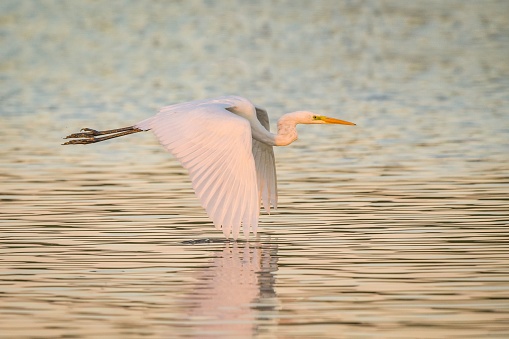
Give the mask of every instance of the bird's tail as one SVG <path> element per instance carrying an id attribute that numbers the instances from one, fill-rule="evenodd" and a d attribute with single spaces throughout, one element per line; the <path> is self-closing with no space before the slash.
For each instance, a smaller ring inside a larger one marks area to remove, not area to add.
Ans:
<path id="1" fill-rule="evenodd" d="M 139 122 L 133 126 L 143 131 L 147 131 L 151 129 L 152 129 L 152 123 L 154 119 L 155 115 L 151 117 L 146 119 L 140 122 Z"/>

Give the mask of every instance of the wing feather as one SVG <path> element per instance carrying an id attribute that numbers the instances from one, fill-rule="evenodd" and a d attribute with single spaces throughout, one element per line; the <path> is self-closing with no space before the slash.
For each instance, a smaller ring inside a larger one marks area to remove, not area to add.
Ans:
<path id="1" fill-rule="evenodd" d="M 247 237 L 251 228 L 256 233 L 259 212 L 256 167 L 253 155 L 253 145 L 249 121 L 226 110 L 222 103 L 201 101 L 194 104 L 176 105 L 164 108 L 155 116 L 139 123 L 139 128 L 152 130 L 160 142 L 168 151 L 174 155 L 189 172 L 193 188 L 202 205 L 213 222 L 216 228 L 221 228 L 226 237 L 232 236 L 237 239 L 242 224 L 244 233 Z"/>
<path id="2" fill-rule="evenodd" d="M 258 199 L 262 201 L 265 211 L 270 214 L 270 204 L 275 210 L 277 207 L 277 179 L 273 147 L 253 139 L 252 144 L 252 150 L 255 161 L 258 187 Z M 260 122 L 266 129 L 270 131 L 270 127 L 269 118 L 266 110 L 256 107 L 256 111 L 257 117 Z"/>

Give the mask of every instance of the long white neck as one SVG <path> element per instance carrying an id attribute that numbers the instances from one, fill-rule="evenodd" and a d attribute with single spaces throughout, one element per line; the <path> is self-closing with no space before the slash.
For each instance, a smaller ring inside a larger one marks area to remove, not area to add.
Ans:
<path id="1" fill-rule="evenodd" d="M 294 112 L 292 113 L 288 113 L 282 116 L 278 121 L 277 125 L 278 129 L 278 133 L 275 137 L 275 146 L 286 146 L 297 140 L 298 136 L 296 128 L 298 121 L 295 116 L 300 112 Z"/>
<path id="2" fill-rule="evenodd" d="M 286 146 L 297 140 L 298 136 L 296 128 L 296 124 L 299 123 L 298 116 L 301 112 L 292 112 L 284 115 L 279 119 L 277 124 L 278 128 L 278 133 L 274 134 L 268 131 L 257 121 L 255 122 L 251 121 L 252 130 L 252 134 L 253 138 L 268 145 L 275 146 Z"/>

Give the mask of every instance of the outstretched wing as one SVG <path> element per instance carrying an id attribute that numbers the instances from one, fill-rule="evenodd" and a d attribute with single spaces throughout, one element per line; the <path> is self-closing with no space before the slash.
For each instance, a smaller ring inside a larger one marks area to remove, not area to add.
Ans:
<path id="1" fill-rule="evenodd" d="M 273 147 L 253 139 L 252 142 L 252 150 L 255 162 L 259 195 L 259 200 L 261 200 L 266 211 L 266 212 L 270 214 L 270 205 L 272 205 L 275 210 L 277 207 L 277 180 Z M 258 120 L 270 132 L 270 124 L 268 115 L 266 110 L 258 107 L 255 107 Z"/>
<path id="2" fill-rule="evenodd" d="M 212 102 L 196 102 L 183 105 L 176 105 L 163 108 L 156 116 L 141 122 L 136 126 L 142 129 L 151 129 L 164 147 L 176 157 L 189 172 L 194 190 L 217 229 L 222 228 L 223 232 L 227 238 L 232 234 L 234 239 L 238 237 L 242 223 L 245 236 L 249 235 L 250 229 L 256 234 L 259 212 L 259 201 L 258 197 L 255 164 L 253 157 L 251 129 L 249 121 L 226 110 L 224 105 Z"/>

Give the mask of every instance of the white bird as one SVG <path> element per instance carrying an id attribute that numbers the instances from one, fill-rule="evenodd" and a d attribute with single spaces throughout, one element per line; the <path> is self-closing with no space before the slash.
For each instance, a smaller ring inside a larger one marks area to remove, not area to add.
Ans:
<path id="1" fill-rule="evenodd" d="M 254 105 L 247 99 L 237 96 L 224 96 L 216 98 L 181 103 L 161 108 L 156 115 L 129 127 L 111 130 L 99 131 L 86 128 L 65 138 L 75 138 L 63 145 L 86 144 L 94 143 L 138 132 L 151 130 L 163 146 L 180 161 L 183 167 L 188 170 L 194 191 L 217 229 L 221 229 L 227 239 L 231 235 L 237 240 L 242 225 L 244 235 L 248 238 L 250 231 L 257 234 L 260 202 L 269 214 L 271 206 L 277 209 L 277 182 L 273 146 L 287 146 L 298 138 L 296 124 L 333 124 L 356 125 L 350 122 L 320 115 L 306 111 L 299 111 L 285 114 L 278 120 L 278 134 L 271 133 L 267 111 Z"/>

